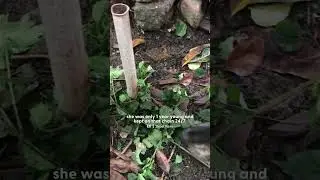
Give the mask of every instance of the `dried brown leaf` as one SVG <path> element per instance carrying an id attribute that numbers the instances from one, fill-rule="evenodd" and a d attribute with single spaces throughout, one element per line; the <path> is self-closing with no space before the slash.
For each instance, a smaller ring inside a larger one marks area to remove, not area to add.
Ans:
<path id="1" fill-rule="evenodd" d="M 129 158 L 131 158 L 133 154 L 132 150 L 130 149 L 128 149 L 125 153 L 124 155 Z"/>
<path id="2" fill-rule="evenodd" d="M 113 169 L 121 173 L 125 173 L 129 172 L 130 168 L 130 161 L 126 161 L 122 159 L 110 159 L 110 169 Z"/>
<path id="3" fill-rule="evenodd" d="M 263 63 L 264 51 L 264 40 L 261 38 L 253 36 L 252 38 L 242 40 L 237 44 L 229 56 L 227 62 L 227 70 L 233 72 L 239 76 L 247 76 L 251 74 Z"/>
<path id="4" fill-rule="evenodd" d="M 183 73 L 183 77 L 180 81 L 180 85 L 181 84 L 185 86 L 191 85 L 189 84 L 192 82 L 193 78 L 193 73 L 185 73 L 187 72 Z"/>
<path id="5" fill-rule="evenodd" d="M 169 161 L 165 154 L 162 151 L 158 150 L 157 150 L 156 154 L 156 158 L 158 166 L 166 173 L 169 173 L 170 169 L 170 166 Z"/>
<path id="6" fill-rule="evenodd" d="M 277 59 L 275 59 L 267 58 L 263 66 L 267 69 L 273 71 L 284 74 L 290 74 L 304 78 L 312 80 L 318 80 L 320 76 L 320 56 L 319 49 L 314 49 L 309 46 L 299 52 L 297 56 L 285 56 L 281 58 Z"/>
<path id="7" fill-rule="evenodd" d="M 137 38 L 132 41 L 133 47 L 133 48 L 141 44 L 145 43 L 145 42 L 144 38 Z"/>
<path id="8" fill-rule="evenodd" d="M 203 45 L 197 46 L 189 50 L 188 54 L 183 58 L 182 62 L 182 66 L 185 66 L 187 64 L 198 55 L 202 52 L 203 49 L 207 47 L 207 44 Z"/>
<path id="9" fill-rule="evenodd" d="M 135 163 L 132 161 L 131 161 L 129 165 L 129 168 L 131 172 L 138 173 L 140 171 L 140 167 Z"/>
<path id="10" fill-rule="evenodd" d="M 111 147 L 110 146 L 110 151 L 116 155 L 116 156 L 121 158 L 122 159 L 126 161 L 130 161 L 130 158 L 129 158 L 123 154 L 119 151 Z"/>

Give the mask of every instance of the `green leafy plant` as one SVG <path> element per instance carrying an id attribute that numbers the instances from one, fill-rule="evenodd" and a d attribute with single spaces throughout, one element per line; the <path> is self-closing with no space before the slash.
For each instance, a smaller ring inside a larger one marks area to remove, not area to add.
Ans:
<path id="1" fill-rule="evenodd" d="M 173 140 L 171 136 L 175 130 L 174 128 L 160 128 L 154 128 L 150 129 L 142 124 L 136 124 L 132 125 L 132 119 L 125 119 L 129 115 L 135 116 L 156 115 L 161 116 L 179 115 L 183 115 L 182 111 L 178 109 L 178 105 L 184 98 L 188 98 L 185 89 L 177 86 L 167 90 L 163 91 L 162 96 L 163 105 L 159 107 L 153 102 L 153 98 L 151 96 L 151 91 L 152 85 L 146 80 L 151 76 L 154 71 L 152 67 L 146 64 L 142 61 L 137 65 L 138 89 L 138 93 L 136 99 L 131 99 L 122 87 L 121 82 L 123 83 L 123 69 L 110 67 L 110 98 L 118 116 L 118 123 L 121 123 L 123 127 L 131 127 L 128 129 L 136 129 L 132 134 L 134 141 L 135 149 L 133 159 L 138 165 L 142 166 L 142 171 L 136 174 L 130 173 L 127 175 L 129 179 L 155 179 L 156 177 L 153 173 L 155 169 L 155 159 L 157 151 L 163 149 L 170 140 Z M 176 126 L 177 128 L 181 127 L 181 124 Z"/>

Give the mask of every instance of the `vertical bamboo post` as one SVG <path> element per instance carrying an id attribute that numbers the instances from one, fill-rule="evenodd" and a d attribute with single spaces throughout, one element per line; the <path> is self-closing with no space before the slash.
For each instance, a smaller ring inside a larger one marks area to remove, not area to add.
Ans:
<path id="1" fill-rule="evenodd" d="M 76 118 L 81 117 L 87 108 L 88 100 L 88 67 L 87 63 L 88 59 L 85 49 L 84 40 L 82 29 L 81 14 L 80 5 L 78 0 L 38 0 L 38 3 L 42 20 L 45 30 L 46 44 L 47 44 L 50 61 L 57 97 L 59 109 L 68 116 Z"/>
<path id="2" fill-rule="evenodd" d="M 130 23 L 129 12 L 130 7 L 126 5 L 121 3 L 119 3 L 111 6 L 111 11 L 116 34 L 121 58 L 122 64 L 124 71 L 126 83 L 127 91 L 128 95 L 132 98 L 136 98 L 137 92 L 137 77 L 136 68 L 133 49 Z"/>

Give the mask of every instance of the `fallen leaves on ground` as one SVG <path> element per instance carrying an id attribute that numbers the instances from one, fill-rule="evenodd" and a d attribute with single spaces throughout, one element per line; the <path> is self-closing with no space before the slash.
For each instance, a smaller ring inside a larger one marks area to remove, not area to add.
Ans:
<path id="1" fill-rule="evenodd" d="M 110 169 L 112 169 L 117 171 L 121 173 L 125 173 L 132 172 L 138 173 L 139 169 L 140 170 L 139 166 L 132 161 L 128 161 L 121 159 L 117 159 L 113 158 L 115 159 L 110 159 Z"/>
<path id="2" fill-rule="evenodd" d="M 116 155 L 124 160 L 129 161 L 130 161 L 130 157 L 128 157 L 120 152 L 120 151 L 117 150 L 112 147 L 110 147 L 110 152 L 114 153 Z"/>
<path id="3" fill-rule="evenodd" d="M 188 54 L 183 58 L 182 62 L 182 66 L 184 66 L 190 62 L 192 61 L 190 60 L 192 60 L 199 55 L 200 55 L 205 48 L 210 48 L 210 44 L 205 44 L 203 45 L 197 46 L 189 50 Z"/>
<path id="4" fill-rule="evenodd" d="M 170 169 L 169 159 L 166 156 L 162 151 L 158 150 L 156 152 L 156 158 L 158 166 L 166 173 L 169 173 Z"/>
<path id="5" fill-rule="evenodd" d="M 229 56 L 227 62 L 227 70 L 233 72 L 239 76 L 247 76 L 251 74 L 262 64 L 264 55 L 264 41 L 262 38 L 253 36 L 253 37 L 247 39 L 241 40 L 239 42 L 235 47 Z"/>
<path id="6" fill-rule="evenodd" d="M 112 157 L 114 157 L 110 159 L 110 179 L 115 180 L 126 180 L 127 178 L 120 173 L 131 173 L 129 172 L 137 173 L 140 171 L 140 167 L 131 159 L 132 151 L 130 150 L 128 150 L 124 153 L 121 152 L 115 149 L 111 146 L 110 149 L 110 153 L 114 153 L 109 155 Z"/>
<path id="7" fill-rule="evenodd" d="M 185 86 L 191 85 L 189 84 L 192 82 L 193 78 L 193 73 L 189 73 L 185 72 L 184 71 L 182 79 L 180 80 L 180 84 L 184 85 Z"/>
<path id="8" fill-rule="evenodd" d="M 141 44 L 145 43 L 145 42 L 144 38 L 137 38 L 132 41 L 133 47 L 133 48 Z"/>
<path id="9" fill-rule="evenodd" d="M 297 56 L 292 56 L 288 55 L 281 57 L 278 59 L 266 58 L 263 66 L 267 69 L 273 71 L 283 74 L 290 74 L 304 78 L 312 80 L 318 80 L 320 76 L 320 56 L 319 49 L 312 48 L 310 47 L 306 47 L 305 49 L 300 51 Z"/>

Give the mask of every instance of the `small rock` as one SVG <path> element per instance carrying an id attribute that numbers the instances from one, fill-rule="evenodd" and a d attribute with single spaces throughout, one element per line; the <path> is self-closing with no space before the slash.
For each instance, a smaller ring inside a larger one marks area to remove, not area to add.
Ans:
<path id="1" fill-rule="evenodd" d="M 141 28 L 146 31 L 159 30 L 160 30 L 162 26 L 166 24 L 171 18 L 173 14 L 173 7 L 175 0 L 170 0 L 162 1 L 164 0 L 159 0 L 154 2 L 148 3 L 144 3 L 136 2 L 134 8 L 133 6 L 134 14 L 134 18 L 136 22 L 137 26 Z"/>
<path id="2" fill-rule="evenodd" d="M 181 0 L 180 4 L 179 5 L 179 9 L 182 15 L 188 23 L 188 24 L 194 28 L 200 27 L 199 26 L 201 21 L 204 15 L 203 8 L 202 10 L 202 5 L 203 1 L 201 0 Z"/>

